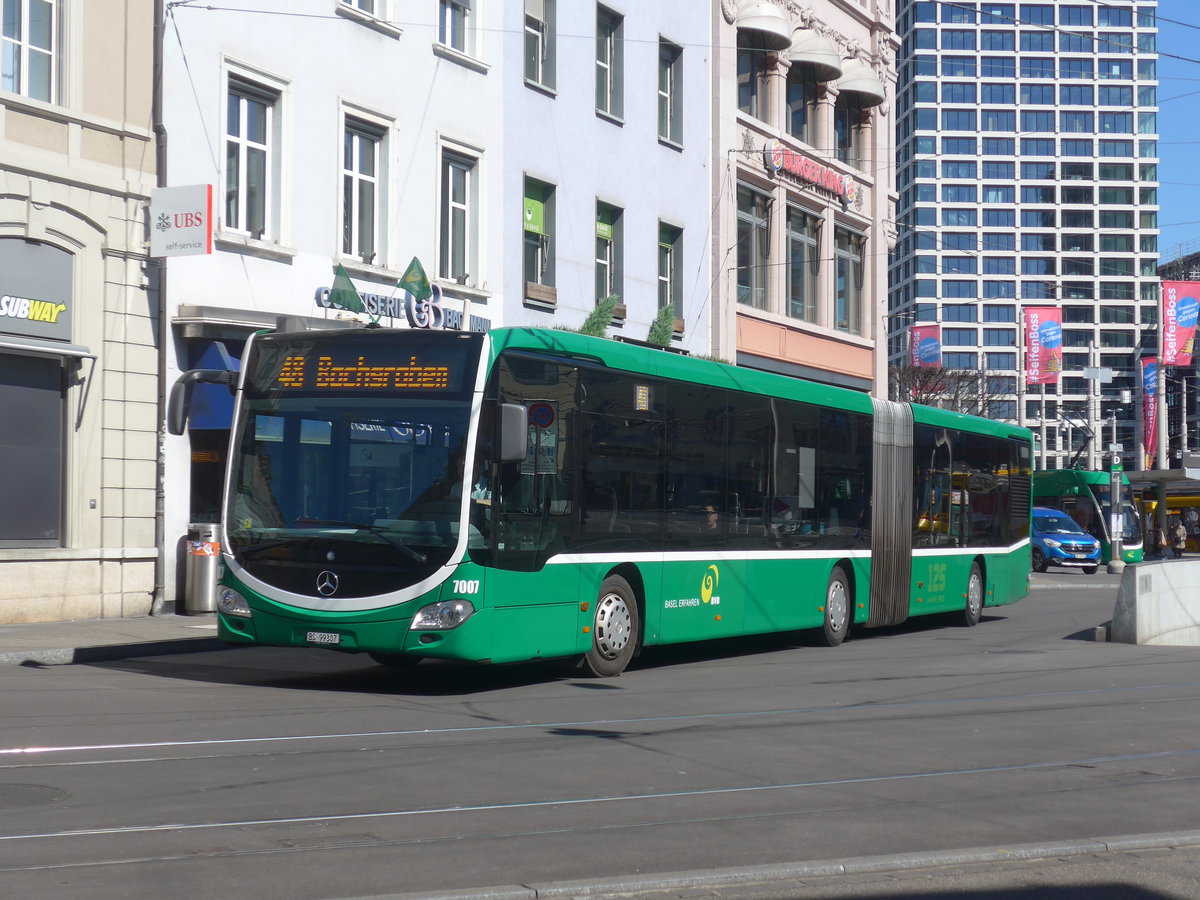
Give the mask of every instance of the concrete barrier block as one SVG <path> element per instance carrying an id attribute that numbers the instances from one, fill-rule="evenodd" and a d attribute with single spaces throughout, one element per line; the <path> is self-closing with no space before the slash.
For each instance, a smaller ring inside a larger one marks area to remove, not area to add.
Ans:
<path id="1" fill-rule="evenodd" d="M 1172 646 L 1200 646 L 1200 559 L 1137 564 L 1127 567 L 1123 574 L 1112 622 L 1110 640 L 1114 642 Z"/>

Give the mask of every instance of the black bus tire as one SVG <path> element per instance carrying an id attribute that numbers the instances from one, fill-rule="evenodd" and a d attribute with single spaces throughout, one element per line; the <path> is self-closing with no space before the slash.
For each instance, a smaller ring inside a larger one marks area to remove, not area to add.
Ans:
<path id="1" fill-rule="evenodd" d="M 965 607 L 961 614 L 960 623 L 966 627 L 973 627 L 979 623 L 981 616 L 984 600 L 984 591 L 982 573 L 978 563 L 973 562 L 969 573 Z"/>
<path id="2" fill-rule="evenodd" d="M 636 652 L 640 637 L 640 616 L 635 596 L 625 579 L 617 575 L 610 575 L 601 585 L 595 605 L 592 628 L 592 647 L 583 657 L 583 668 L 595 677 L 611 677 L 621 674 L 626 668 Z"/>
<path id="3" fill-rule="evenodd" d="M 824 622 L 821 630 L 817 635 L 823 644 L 829 647 L 839 646 L 845 639 L 849 631 L 852 618 L 853 598 L 848 577 L 840 565 L 832 570 L 827 588 L 824 606 Z"/>

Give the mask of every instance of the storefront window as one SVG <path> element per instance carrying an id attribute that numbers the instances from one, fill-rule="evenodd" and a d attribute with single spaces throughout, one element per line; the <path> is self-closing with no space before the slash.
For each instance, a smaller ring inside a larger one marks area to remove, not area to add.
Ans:
<path id="1" fill-rule="evenodd" d="M 863 285 L 864 278 L 863 251 L 865 237 L 842 227 L 835 230 L 835 260 L 836 264 L 835 287 L 835 328 L 854 334 L 861 334 Z"/>

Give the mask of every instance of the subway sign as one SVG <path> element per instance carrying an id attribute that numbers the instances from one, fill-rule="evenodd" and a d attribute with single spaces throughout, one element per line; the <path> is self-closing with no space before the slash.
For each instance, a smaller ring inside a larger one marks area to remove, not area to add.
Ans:
<path id="1" fill-rule="evenodd" d="M 783 172 L 803 182 L 834 194 L 848 204 L 855 200 L 858 189 L 857 183 L 851 176 L 839 173 L 833 169 L 795 151 L 786 147 L 778 139 L 773 139 L 764 146 L 764 162 L 766 167 L 773 172 Z"/>

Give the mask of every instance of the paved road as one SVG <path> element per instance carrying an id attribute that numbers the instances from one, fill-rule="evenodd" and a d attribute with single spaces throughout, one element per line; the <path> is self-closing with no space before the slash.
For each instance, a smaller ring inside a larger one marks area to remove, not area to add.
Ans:
<path id="1" fill-rule="evenodd" d="M 1053 572 L 1034 576 L 1036 592 L 1017 606 L 991 610 L 974 630 L 921 622 L 856 636 L 836 650 L 798 645 L 781 638 L 653 651 L 619 679 L 590 681 L 545 665 L 485 669 L 431 664 L 405 676 L 332 652 L 236 649 L 98 664 L 4 669 L 0 770 L 0 895 L 90 898 L 190 897 L 323 898 L 437 892 L 449 896 L 492 885 L 530 885 L 582 880 L 575 893 L 625 881 L 630 890 L 648 889 L 658 873 L 754 867 L 777 875 L 789 866 L 890 854 L 932 862 L 944 851 L 1029 845 L 1073 847 L 1062 863 L 1034 865 L 1073 885 L 1095 870 L 1139 893 L 1086 896 L 1173 897 L 1196 861 L 1194 852 L 1104 854 L 1088 867 L 1085 839 L 1198 830 L 1200 649 L 1136 647 L 1092 642 L 1092 630 L 1111 616 L 1117 578 Z M 911 896 L 915 878 L 924 897 L 953 884 L 984 898 L 1025 883 L 1032 863 L 986 861 L 925 872 L 906 869 L 714 888 L 684 881 L 661 896 Z"/>

